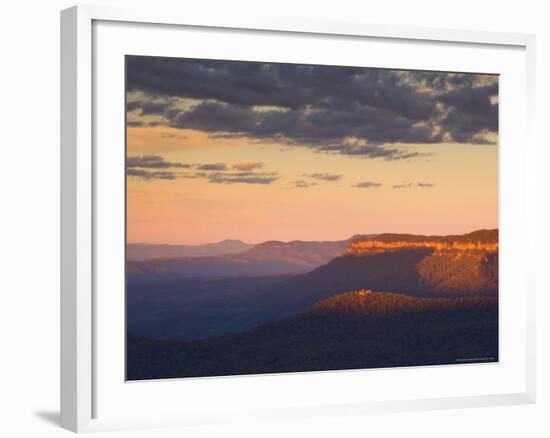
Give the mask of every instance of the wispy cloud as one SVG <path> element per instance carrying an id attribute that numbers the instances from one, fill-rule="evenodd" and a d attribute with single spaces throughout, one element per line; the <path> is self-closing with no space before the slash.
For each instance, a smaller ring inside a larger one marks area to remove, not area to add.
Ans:
<path id="1" fill-rule="evenodd" d="M 178 176 L 174 172 L 168 171 L 153 171 L 144 169 L 134 168 L 129 168 L 126 172 L 128 176 L 139 178 L 146 181 L 155 180 L 175 180 Z"/>
<path id="2" fill-rule="evenodd" d="M 342 175 L 337 174 L 321 173 L 307 173 L 302 175 L 302 176 L 311 178 L 323 181 L 336 181 L 341 179 Z"/>
<path id="3" fill-rule="evenodd" d="M 430 154 L 420 152 L 374 144 L 347 143 L 328 143 L 323 145 L 319 145 L 317 149 L 319 152 L 334 153 L 350 156 L 355 156 L 361 158 L 379 158 L 390 161 L 405 160 L 422 157 Z"/>
<path id="4" fill-rule="evenodd" d="M 190 168 L 192 165 L 178 162 L 169 162 L 165 160 L 162 156 L 156 155 L 143 155 L 141 156 L 131 156 L 127 158 L 126 163 L 127 168 L 140 168 L 155 169 L 178 168 Z"/>
<path id="5" fill-rule="evenodd" d="M 227 169 L 227 165 L 224 163 L 207 163 L 205 164 L 200 164 L 195 167 L 199 170 L 208 171 L 223 171 Z"/>
<path id="6" fill-rule="evenodd" d="M 264 167 L 264 163 L 260 162 L 244 162 L 242 163 L 237 163 L 233 165 L 233 168 L 242 171 L 251 171 L 249 170 L 259 169 Z"/>
<path id="7" fill-rule="evenodd" d="M 393 189 L 414 188 L 431 188 L 435 186 L 434 184 L 430 183 L 425 183 L 421 182 L 417 183 L 413 183 L 409 182 L 410 183 L 405 183 L 393 185 L 392 187 Z"/>
<path id="8" fill-rule="evenodd" d="M 308 188 L 317 185 L 317 183 L 304 180 L 298 180 L 293 182 L 294 187 L 301 188 Z"/>
<path id="9" fill-rule="evenodd" d="M 367 181 L 362 181 L 364 182 L 359 182 L 354 185 L 353 186 L 353 187 L 360 188 L 376 188 L 381 187 L 382 184 L 377 182 Z"/>
<path id="10" fill-rule="evenodd" d="M 127 176 L 140 179 L 145 181 L 164 180 L 187 179 L 202 179 L 214 184 L 232 184 L 236 183 L 268 185 L 280 178 L 277 172 L 257 172 L 256 169 L 263 168 L 264 164 L 259 162 L 249 163 L 238 163 L 232 166 L 236 171 L 228 171 L 228 165 L 224 163 L 210 163 L 188 164 L 166 161 L 163 157 L 156 155 L 145 155 L 141 156 L 132 156 L 127 158 Z M 190 169 L 190 171 L 182 171 L 179 169 Z"/>
<path id="11" fill-rule="evenodd" d="M 277 172 L 269 172 L 271 173 L 263 172 L 258 173 L 250 172 L 221 172 L 217 173 L 213 173 L 207 176 L 208 182 L 216 184 L 231 184 L 238 183 L 268 185 L 279 179 Z"/>
<path id="12" fill-rule="evenodd" d="M 175 138 L 182 139 L 186 139 L 189 137 L 184 135 L 179 135 L 171 133 L 162 133 L 160 136 L 164 138 L 169 138 L 171 139 Z"/>

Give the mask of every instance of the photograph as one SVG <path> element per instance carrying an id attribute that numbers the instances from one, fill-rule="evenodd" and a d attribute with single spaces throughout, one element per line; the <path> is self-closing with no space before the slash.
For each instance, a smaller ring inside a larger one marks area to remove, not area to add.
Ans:
<path id="1" fill-rule="evenodd" d="M 125 262 L 126 270 L 126 381 L 430 366 L 460 366 L 499 362 L 499 74 L 378 68 L 366 66 L 323 65 L 125 55 L 126 173 Z"/>

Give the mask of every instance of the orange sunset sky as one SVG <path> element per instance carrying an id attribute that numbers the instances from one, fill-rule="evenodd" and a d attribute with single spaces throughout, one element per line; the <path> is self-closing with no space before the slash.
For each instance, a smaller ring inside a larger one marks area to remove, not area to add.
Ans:
<path id="1" fill-rule="evenodd" d="M 353 68 L 141 57 L 127 57 L 127 241 L 132 242 L 197 244 L 236 238 L 252 244 L 268 240 L 342 240 L 357 234 L 396 232 L 427 234 L 451 234 L 498 227 L 498 76 Z"/>

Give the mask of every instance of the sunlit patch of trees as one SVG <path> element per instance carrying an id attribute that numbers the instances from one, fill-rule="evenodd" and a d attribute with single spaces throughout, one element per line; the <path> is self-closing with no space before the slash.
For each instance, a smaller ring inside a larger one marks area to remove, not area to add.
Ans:
<path id="1" fill-rule="evenodd" d="M 323 300 L 314 305 L 310 312 L 319 313 L 327 313 L 350 314 L 370 316 L 386 316 L 409 312 L 415 312 L 431 310 L 443 310 L 490 307 L 496 305 L 496 298 L 486 297 L 461 297 L 457 298 L 417 297 L 387 292 L 375 292 L 369 289 L 362 289 L 344 293 L 338 294 Z"/>

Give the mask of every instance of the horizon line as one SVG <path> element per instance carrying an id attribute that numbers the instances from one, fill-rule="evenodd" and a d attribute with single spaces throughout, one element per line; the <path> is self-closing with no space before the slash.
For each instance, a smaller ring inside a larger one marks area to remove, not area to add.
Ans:
<path id="1" fill-rule="evenodd" d="M 251 242 L 237 238 L 225 238 L 220 240 L 197 243 L 173 242 L 162 242 L 126 241 L 126 245 L 156 245 L 179 246 L 194 246 L 213 245 L 228 241 L 239 242 L 248 245 L 253 245 L 253 246 L 269 242 L 280 242 L 284 243 L 299 242 L 340 242 L 350 240 L 356 236 L 367 236 L 387 234 L 394 234 L 411 235 L 431 237 L 458 236 L 469 234 L 478 231 L 486 231 L 499 230 L 499 227 L 485 228 L 474 228 L 473 230 L 462 233 L 429 234 L 408 232 L 385 231 L 381 232 L 357 233 L 351 235 L 350 237 L 341 239 L 292 239 L 288 240 L 272 239 L 268 239 L 255 242 Z"/>

